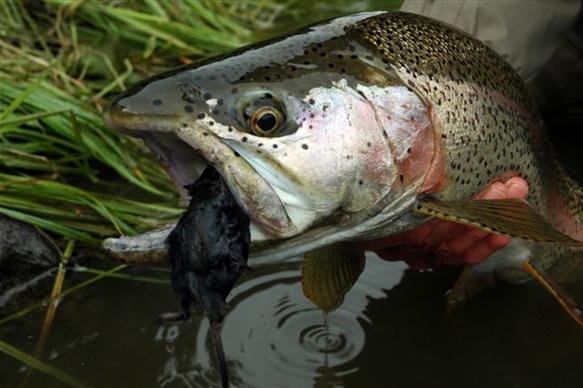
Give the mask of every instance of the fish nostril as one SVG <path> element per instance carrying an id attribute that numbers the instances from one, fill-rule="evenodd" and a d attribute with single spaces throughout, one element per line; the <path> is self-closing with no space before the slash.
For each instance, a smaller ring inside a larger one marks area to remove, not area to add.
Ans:
<path id="1" fill-rule="evenodd" d="M 131 119 L 134 115 L 128 112 L 120 102 L 121 98 L 117 98 L 108 107 L 103 114 L 103 119 L 106 126 L 111 129 L 120 131 L 126 129 L 127 124 Z"/>

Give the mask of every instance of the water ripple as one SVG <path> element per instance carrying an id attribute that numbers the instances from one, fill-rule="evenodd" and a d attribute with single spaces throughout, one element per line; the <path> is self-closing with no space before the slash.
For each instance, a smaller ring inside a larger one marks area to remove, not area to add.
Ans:
<path id="1" fill-rule="evenodd" d="M 230 304 L 230 310 L 224 322 L 222 333 L 227 358 L 236 362 L 238 369 L 232 371 L 242 386 L 257 387 L 307 387 L 324 378 L 328 381 L 355 371 L 347 369 L 346 365 L 362 352 L 366 339 L 365 330 L 360 323 L 369 321 L 364 313 L 369 300 L 386 296 L 383 290 L 389 289 L 401 280 L 402 267 L 389 267 L 377 259 L 369 257 L 365 271 L 340 308 L 327 316 L 303 296 L 300 281 L 299 263 L 271 264 L 258 268 L 255 274 L 235 289 Z M 196 364 L 209 364 L 210 342 L 206 340 L 208 333 L 208 324 L 202 321 L 197 336 Z"/>

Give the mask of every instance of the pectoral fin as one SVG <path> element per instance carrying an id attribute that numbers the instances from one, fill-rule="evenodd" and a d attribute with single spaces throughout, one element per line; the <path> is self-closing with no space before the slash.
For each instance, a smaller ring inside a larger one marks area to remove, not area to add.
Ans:
<path id="1" fill-rule="evenodd" d="M 468 200 L 446 201 L 431 198 L 419 201 L 414 208 L 415 212 L 463 224 L 472 225 L 486 231 L 532 241 L 548 243 L 560 243 L 572 246 L 583 246 L 583 242 L 575 240 L 559 231 L 534 210 L 526 201 L 519 199 L 489 200 Z"/>
<path id="2" fill-rule="evenodd" d="M 571 296 L 543 272 L 537 269 L 532 263 L 525 261 L 522 265 L 523 270 L 533 277 L 538 282 L 558 301 L 561 306 L 579 325 L 583 326 L 583 313 L 579 308 Z"/>
<path id="3" fill-rule="evenodd" d="M 305 296 L 316 305 L 325 312 L 331 312 L 341 305 L 346 295 L 358 278 L 364 268 L 365 262 L 364 252 L 358 245 L 349 243 L 338 243 L 312 251 L 305 255 L 302 265 L 302 288 Z"/>

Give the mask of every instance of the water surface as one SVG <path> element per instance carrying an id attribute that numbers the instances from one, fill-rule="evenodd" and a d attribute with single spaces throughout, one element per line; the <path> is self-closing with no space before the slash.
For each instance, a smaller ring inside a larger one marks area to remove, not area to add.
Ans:
<path id="1" fill-rule="evenodd" d="M 580 368 L 583 364 L 583 330 L 567 316 L 541 287 L 534 283 L 518 286 L 504 285 L 484 291 L 454 319 L 449 321 L 443 318 L 444 295 L 456 279 L 456 271 L 444 270 L 421 273 L 410 270 L 402 263 L 386 263 L 370 253 L 365 270 L 341 307 L 326 317 L 304 297 L 301 289 L 299 260 L 259 265 L 234 288 L 223 330 L 223 337 L 233 384 L 237 387 L 519 387 L 581 387 Z M 154 319 L 160 313 L 179 309 L 169 285 L 108 278 L 73 293 L 60 303 L 41 359 L 93 387 L 207 387 L 220 386 L 206 319 L 197 315 L 189 322 L 155 326 Z M 43 308 L 0 327 L 2 340 L 33 354 L 45 313 Z M 1 387 L 57 387 L 65 385 L 52 377 L 28 368 L 11 358 L 0 355 Z M 134 268 L 123 272 L 165 279 L 167 274 L 154 269 Z M 77 272 L 67 278 L 66 287 L 95 275 Z M 569 288 L 576 295 L 583 298 L 583 285 Z"/>

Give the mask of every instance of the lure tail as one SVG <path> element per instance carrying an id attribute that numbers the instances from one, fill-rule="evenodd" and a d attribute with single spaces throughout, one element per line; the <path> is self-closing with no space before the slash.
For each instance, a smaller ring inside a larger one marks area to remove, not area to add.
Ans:
<path id="1" fill-rule="evenodd" d="M 230 388 L 228 370 L 223 346 L 220 332 L 221 330 L 221 323 L 217 321 L 210 320 L 210 331 L 212 339 L 214 344 L 220 371 L 222 388 Z"/>

